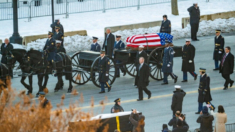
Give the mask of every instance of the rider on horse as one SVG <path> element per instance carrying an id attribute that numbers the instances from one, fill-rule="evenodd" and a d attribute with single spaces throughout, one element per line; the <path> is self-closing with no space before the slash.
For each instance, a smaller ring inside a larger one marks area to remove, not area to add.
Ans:
<path id="1" fill-rule="evenodd" d="M 56 51 L 55 40 L 53 37 L 52 39 L 53 33 L 51 32 L 48 33 L 48 38 L 45 45 L 43 49 L 45 54 L 49 55 L 47 57 L 48 62 L 51 64 L 52 64 L 52 70 L 53 68 L 52 73 L 52 74 L 56 74 L 56 61 L 55 63 Z"/>

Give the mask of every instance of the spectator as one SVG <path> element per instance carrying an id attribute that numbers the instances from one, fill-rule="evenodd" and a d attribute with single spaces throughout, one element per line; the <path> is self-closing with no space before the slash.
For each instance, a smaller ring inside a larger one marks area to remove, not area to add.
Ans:
<path id="1" fill-rule="evenodd" d="M 225 114 L 225 111 L 222 105 L 219 105 L 218 108 L 218 113 L 214 113 L 214 111 L 212 110 L 210 111 L 212 115 L 216 118 L 215 128 L 214 132 L 226 132 L 226 129 L 225 124 L 227 121 L 227 114 Z"/>
<path id="2" fill-rule="evenodd" d="M 162 132 L 169 132 L 169 130 L 167 124 L 163 124 L 163 128 Z"/>
<path id="3" fill-rule="evenodd" d="M 145 121 L 145 116 L 141 115 L 138 115 L 138 120 L 137 120 L 133 118 L 137 113 L 138 112 L 134 109 L 129 118 L 129 119 L 133 126 L 132 132 L 145 132 L 144 128 L 145 124 L 144 119 Z"/>
<path id="4" fill-rule="evenodd" d="M 183 125 L 183 121 L 179 120 L 177 122 L 177 127 L 175 129 L 174 128 L 172 132 L 187 132 L 188 131 L 188 127 L 184 126 Z M 204 132 L 204 131 L 203 130 L 203 132 Z"/>
<path id="5" fill-rule="evenodd" d="M 177 127 L 177 121 L 180 120 L 183 122 L 183 126 L 189 128 L 189 127 L 186 121 L 185 120 L 185 115 L 181 114 L 180 111 L 176 111 L 175 116 L 170 120 L 168 124 L 169 126 L 173 126 L 173 129 Z"/>
<path id="6" fill-rule="evenodd" d="M 200 114 L 202 114 L 198 117 L 197 122 L 198 123 L 200 123 L 200 131 L 203 132 L 213 132 L 212 123 L 214 119 L 214 117 L 208 113 L 208 107 L 206 106 L 204 106 Z"/>

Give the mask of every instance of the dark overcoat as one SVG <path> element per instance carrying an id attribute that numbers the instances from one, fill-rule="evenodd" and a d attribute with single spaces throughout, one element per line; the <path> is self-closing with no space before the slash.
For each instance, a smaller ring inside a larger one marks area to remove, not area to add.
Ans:
<path id="1" fill-rule="evenodd" d="M 139 52 L 137 52 L 136 57 L 135 63 L 137 67 L 138 63 L 139 65 L 139 58 L 142 57 L 146 60 L 144 61 L 147 62 L 148 56 L 146 52 L 144 51 L 142 51 L 139 55 Z"/>
<path id="2" fill-rule="evenodd" d="M 97 43 L 93 44 L 91 44 L 90 52 L 91 51 L 100 52 L 101 48 L 99 44 Z"/>
<path id="3" fill-rule="evenodd" d="M 63 33 L 61 34 L 64 34 L 64 29 L 62 24 L 60 22 L 58 25 L 56 20 L 52 25 L 51 23 L 51 28 L 53 29 L 53 33 L 55 33 L 55 28 L 56 26 L 61 28 L 60 29 L 59 31 Z"/>
<path id="4" fill-rule="evenodd" d="M 59 48 L 57 47 L 56 53 L 60 53 L 61 52 L 66 54 L 66 51 L 64 47 L 60 46 Z"/>
<path id="5" fill-rule="evenodd" d="M 225 74 L 232 74 L 234 69 L 234 55 L 232 53 L 228 53 L 228 54 L 225 59 L 223 63 L 223 57 L 227 54 L 225 53 L 222 57 L 220 65 L 220 73 Z"/>
<path id="6" fill-rule="evenodd" d="M 1 52 L 0 52 L 2 55 L 1 63 L 7 64 L 7 55 L 10 55 L 9 51 L 13 50 L 13 45 L 9 43 L 5 48 L 5 44 L 6 45 L 4 42 L 1 46 Z"/>
<path id="7" fill-rule="evenodd" d="M 199 7 L 195 8 L 195 6 L 190 6 L 192 7 L 188 8 L 188 10 L 190 17 L 190 24 L 194 24 L 199 23 L 200 19 L 200 11 Z"/>
<path id="8" fill-rule="evenodd" d="M 133 132 L 145 132 L 144 126 L 145 128 L 145 122 L 140 123 L 140 120 L 144 120 L 143 121 L 145 120 L 145 116 L 143 115 L 137 115 L 138 116 L 138 120 L 134 119 L 134 116 L 136 116 L 136 114 L 131 113 L 130 117 L 129 118 L 130 121 L 133 126 L 132 131 Z"/>
<path id="9" fill-rule="evenodd" d="M 57 33 L 56 31 L 53 35 L 53 38 L 56 40 L 60 40 L 61 42 L 61 46 L 63 46 L 64 36 L 64 34 L 60 31 Z"/>
<path id="10" fill-rule="evenodd" d="M 99 78 L 99 82 L 104 82 L 104 83 L 108 81 L 109 77 L 110 76 L 106 76 L 106 74 L 109 74 L 109 70 L 110 66 L 109 58 L 105 56 L 104 55 L 103 60 L 100 56 L 99 60 L 98 65 Z"/>
<path id="11" fill-rule="evenodd" d="M 137 81 L 138 79 L 137 86 L 137 87 L 141 88 L 139 87 L 146 88 L 144 87 L 148 86 L 149 82 L 150 71 L 150 67 L 146 64 L 144 63 L 142 67 L 139 69 L 140 65 L 141 64 L 138 65 L 136 71 L 137 69 L 137 79 L 138 77 Z"/>
<path id="12" fill-rule="evenodd" d="M 176 91 L 175 90 L 172 98 L 172 101 L 171 108 L 174 113 L 177 111 L 178 111 L 182 112 L 182 108 L 184 96 L 186 95 L 186 92 L 182 91 L 184 90 L 178 89 Z"/>
<path id="13" fill-rule="evenodd" d="M 114 35 L 113 35 L 114 34 L 110 33 L 107 38 L 107 34 L 105 34 L 105 38 L 102 49 L 106 48 L 105 47 L 105 44 L 107 40 L 107 48 L 106 55 L 110 55 L 108 56 L 112 57 L 114 47 L 115 39 Z"/>
<path id="14" fill-rule="evenodd" d="M 45 45 L 43 49 L 44 50 L 46 51 L 48 56 L 47 59 L 48 61 L 52 61 L 53 60 L 54 62 L 56 55 L 56 49 L 55 42 L 54 38 L 52 38 L 49 40 L 48 38 Z"/>
<path id="15" fill-rule="evenodd" d="M 171 34 L 171 21 L 167 19 L 164 23 L 164 19 L 162 22 L 160 29 L 160 33 L 166 33 Z"/>
<path id="16" fill-rule="evenodd" d="M 195 55 L 195 47 L 191 44 L 187 45 L 189 46 L 185 45 L 184 45 L 183 49 L 182 62 L 182 71 L 187 72 L 187 71 L 191 72 L 195 71 L 194 59 Z M 189 60 L 193 61 L 191 62 L 193 63 L 189 63 Z"/>
<path id="17" fill-rule="evenodd" d="M 212 99 L 210 91 L 210 77 L 206 74 L 204 74 L 202 78 L 202 76 L 200 76 L 200 82 L 198 91 L 199 95 L 198 98 L 198 102 L 202 103 L 204 102 L 208 102 L 212 101 Z"/>
<path id="18" fill-rule="evenodd" d="M 166 47 L 164 50 L 163 62 L 162 71 L 162 72 L 167 73 L 172 73 L 173 69 L 172 71 L 173 67 L 173 63 L 174 51 L 172 47 Z M 169 63 L 170 67 L 167 66 Z"/>
<path id="19" fill-rule="evenodd" d="M 211 115 L 208 113 L 206 114 L 200 115 L 197 120 L 197 123 L 200 123 L 200 131 L 203 132 L 213 132 L 213 128 L 212 124 L 214 119 L 213 115 Z"/>
<path id="20" fill-rule="evenodd" d="M 124 111 L 123 107 L 117 104 L 115 104 L 111 109 L 111 113 L 120 112 L 124 112 Z M 113 110 L 114 110 L 114 111 L 113 112 Z"/>
<path id="21" fill-rule="evenodd" d="M 222 59 L 222 55 L 224 54 L 224 38 L 220 35 L 217 39 L 217 36 L 215 36 L 215 45 L 213 57 L 214 60 L 219 61 Z M 221 53 L 219 53 L 220 50 Z"/>
<path id="22" fill-rule="evenodd" d="M 114 49 L 121 50 L 125 48 L 125 44 L 120 40 L 117 44 L 117 41 L 115 41 L 114 45 Z"/>

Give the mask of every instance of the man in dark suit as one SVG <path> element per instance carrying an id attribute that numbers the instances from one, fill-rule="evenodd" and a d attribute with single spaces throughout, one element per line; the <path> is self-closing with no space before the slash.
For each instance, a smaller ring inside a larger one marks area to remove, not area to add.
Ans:
<path id="1" fill-rule="evenodd" d="M 140 45 L 139 48 L 139 52 L 137 52 L 136 57 L 135 64 L 136 68 L 139 64 L 139 61 L 140 57 L 143 57 L 146 62 L 147 60 L 148 55 L 147 54 L 144 50 L 144 46 L 142 45 Z M 137 86 L 138 81 L 138 77 L 136 75 L 135 80 L 134 86 Z"/>
<path id="2" fill-rule="evenodd" d="M 216 30 L 215 43 L 215 45 L 213 57 L 215 64 L 215 69 L 213 70 L 219 70 L 219 62 L 222 58 L 222 56 L 224 53 L 224 39 L 221 35 L 221 30 Z"/>
<path id="3" fill-rule="evenodd" d="M 9 39 L 6 38 L 4 41 L 4 42 L 1 46 L 1 52 L 0 52 L 2 56 L 1 63 L 7 64 L 7 56 L 12 54 L 10 52 L 12 49 L 13 51 L 13 45 L 9 43 Z M 13 73 L 12 68 L 11 70 L 9 66 L 9 73 L 11 77 L 13 77 Z"/>
<path id="4" fill-rule="evenodd" d="M 171 21 L 167 19 L 167 15 L 163 15 L 163 19 L 160 29 L 160 33 L 166 33 L 171 34 Z"/>
<path id="5" fill-rule="evenodd" d="M 113 34 L 112 34 L 110 29 L 109 28 L 107 29 L 106 30 L 105 38 L 102 49 L 105 49 L 106 55 L 110 56 L 111 58 L 113 53 L 114 48 L 115 38 Z"/>
<path id="6" fill-rule="evenodd" d="M 221 73 L 223 78 L 226 80 L 224 86 L 224 90 L 227 90 L 228 88 L 228 84 L 230 84 L 230 88 L 231 86 L 232 88 L 234 81 L 230 79 L 230 74 L 232 74 L 234 69 L 234 56 L 231 52 L 230 53 L 231 49 L 229 46 L 225 48 L 225 53 L 222 58 L 220 65 L 220 73 Z"/>
<path id="7" fill-rule="evenodd" d="M 199 41 L 197 38 L 197 34 L 199 26 L 200 16 L 200 10 L 197 3 L 194 3 L 192 7 L 191 5 L 190 9 L 189 7 L 188 10 L 190 17 L 191 33 L 191 37 L 192 41 Z"/>
<path id="8" fill-rule="evenodd" d="M 99 44 L 97 43 L 98 37 L 93 37 L 93 44 L 91 44 L 91 48 L 90 51 L 100 52 L 101 49 Z"/>
<path id="9" fill-rule="evenodd" d="M 174 93 L 172 99 L 171 109 L 173 112 L 173 117 L 174 115 L 176 112 L 176 111 L 180 111 L 182 114 L 182 110 L 183 100 L 186 94 L 186 92 L 184 92 L 181 88 L 181 86 L 177 85 L 175 85 L 175 91 L 172 92 Z"/>
<path id="10" fill-rule="evenodd" d="M 149 83 L 150 67 L 146 64 L 144 63 L 145 61 L 143 57 L 140 57 L 139 61 L 139 65 L 137 67 L 137 76 L 138 80 L 137 84 L 139 95 L 139 99 L 138 97 L 137 101 L 142 101 L 143 99 L 143 89 L 148 96 L 148 99 L 152 98 L 151 97 L 151 93 L 147 88 L 147 87 Z"/>

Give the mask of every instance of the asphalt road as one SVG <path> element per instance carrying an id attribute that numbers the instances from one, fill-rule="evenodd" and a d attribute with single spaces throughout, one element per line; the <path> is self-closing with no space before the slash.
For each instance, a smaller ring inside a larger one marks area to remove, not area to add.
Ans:
<path id="1" fill-rule="evenodd" d="M 130 111 L 133 107 L 139 111 L 143 112 L 146 118 L 145 122 L 146 122 L 145 128 L 146 132 L 158 132 L 161 130 L 162 124 L 166 123 L 167 124 L 172 117 L 172 112 L 170 108 L 171 105 L 172 95 L 174 88 L 174 83 L 169 76 L 169 84 L 164 86 L 160 85 L 163 81 L 156 81 L 150 78 L 150 83 L 148 88 L 152 93 L 152 98 L 149 100 L 145 99 L 144 101 L 138 102 L 136 100 L 138 97 L 138 90 L 133 86 L 134 78 L 128 75 L 123 77 L 117 78 L 113 85 L 111 92 L 103 94 L 97 94 L 101 90 L 94 86 L 91 81 L 84 85 L 73 85 L 78 92 L 83 94 L 84 98 L 84 102 L 82 105 L 83 111 L 87 111 L 90 110 L 90 103 L 92 96 L 94 99 L 95 107 L 94 112 L 98 114 L 100 113 L 109 113 L 111 108 L 113 104 L 113 100 L 120 97 L 122 101 L 122 105 L 125 111 Z M 214 67 L 213 55 L 214 41 L 214 36 L 199 37 L 200 41 L 191 43 L 196 47 L 195 66 L 196 72 L 199 73 L 198 71 L 200 67 L 206 68 L 208 74 L 211 78 L 211 92 L 213 100 L 212 102 L 215 106 L 222 105 L 225 107 L 225 111 L 228 115 L 228 119 L 227 123 L 235 123 L 235 116 L 234 112 L 235 108 L 235 95 L 235 88 L 230 88 L 226 91 L 222 90 L 224 82 L 224 80 L 218 72 L 219 71 L 213 71 Z M 187 92 L 186 96 L 183 103 L 183 113 L 186 114 L 186 121 L 188 122 L 191 131 L 199 127 L 199 124 L 195 122 L 198 117 L 195 113 L 198 108 L 198 104 L 197 99 L 198 95 L 197 91 L 199 83 L 199 80 L 194 81 L 193 77 L 188 74 L 188 83 L 181 83 L 183 75 L 181 71 L 182 60 L 179 56 L 178 58 L 174 58 L 174 73 L 179 76 L 178 80 L 177 85 L 181 85 L 183 90 Z M 67 94 L 68 82 L 67 84 L 65 80 L 65 85 L 64 90 L 54 93 L 53 90 L 57 81 L 57 78 L 50 76 L 48 85 L 49 93 L 46 97 L 51 101 L 52 105 L 56 106 L 56 104 L 60 102 L 60 98 L 64 93 L 66 96 L 64 103 L 66 105 L 63 107 L 68 107 L 70 102 L 78 100 L 80 98 L 77 96 L 72 96 L 71 94 Z M 232 50 L 232 53 L 234 53 L 235 46 L 234 42 L 235 38 L 235 32 L 230 34 L 224 34 L 225 42 L 225 46 L 230 46 Z M 24 90 L 23 86 L 20 83 L 20 78 L 13 78 L 12 83 L 13 87 L 18 90 Z M 105 108 L 103 112 L 101 111 L 101 107 L 98 105 L 101 100 L 105 99 L 106 95 L 109 101 Z M 35 75 L 33 82 L 34 89 L 33 94 L 35 95 L 38 90 L 37 78 Z M 183 46 L 185 42 L 185 39 L 174 40 L 174 45 L 179 46 Z M 230 77 L 234 80 L 235 76 L 234 74 Z M 146 98 L 147 96 L 145 93 L 144 95 Z"/>

